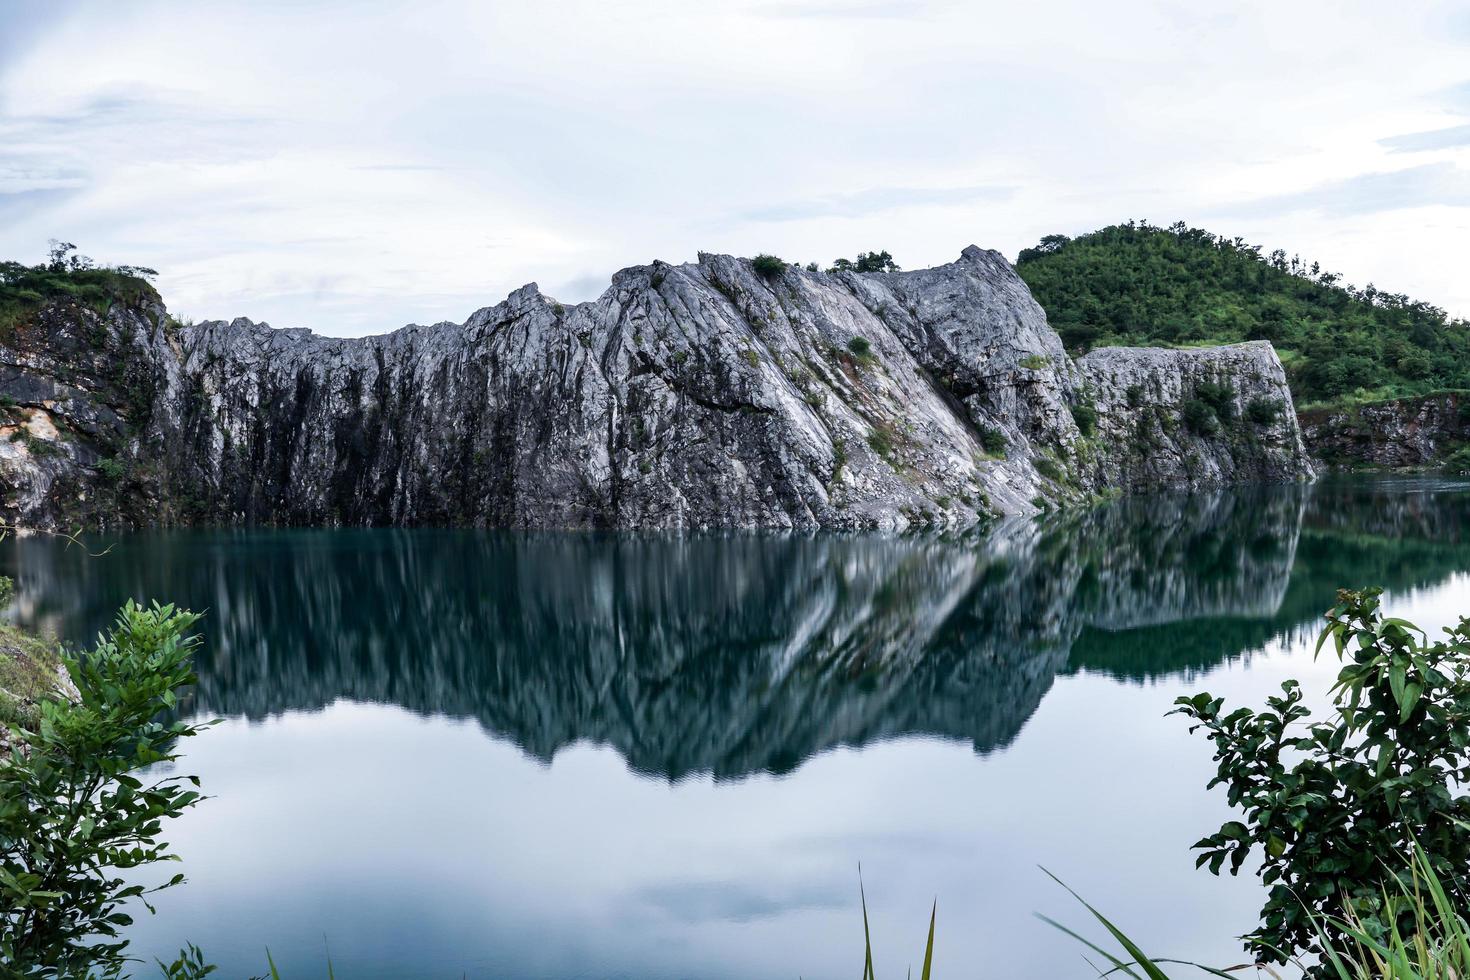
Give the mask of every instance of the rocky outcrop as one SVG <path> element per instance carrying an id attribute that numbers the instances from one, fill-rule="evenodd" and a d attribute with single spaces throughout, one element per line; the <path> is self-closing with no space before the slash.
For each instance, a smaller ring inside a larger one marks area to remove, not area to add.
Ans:
<path id="1" fill-rule="evenodd" d="M 1416 468 L 1440 466 L 1453 451 L 1470 444 L 1470 401 L 1463 392 L 1442 392 L 1436 394 L 1333 409 L 1310 410 L 1300 414 L 1300 425 L 1314 455 L 1330 466 L 1366 466 L 1390 468 Z"/>
<path id="2" fill-rule="evenodd" d="M 1096 452 L 1087 459 L 1092 484 L 1128 491 L 1148 490 L 1164 486 L 1193 486 L 1254 479 L 1290 480 L 1308 471 L 1307 452 L 1297 422 L 1283 367 L 1269 341 L 1258 341 L 1218 347 L 1190 349 L 1096 348 L 1077 361 L 1087 397 L 1096 413 Z"/>
<path id="3" fill-rule="evenodd" d="M 620 271 L 599 299 L 568 308 L 529 285 L 460 324 L 413 326 L 375 337 L 335 339 L 243 320 L 179 327 L 158 303 L 98 312 L 56 303 L 0 338 L 0 505 L 6 518 L 31 524 L 229 522 L 310 525 L 461 524 L 482 526 L 663 528 L 964 526 L 994 514 L 1025 514 L 1113 489 L 1160 489 L 1239 479 L 1309 476 L 1281 371 L 1269 346 L 1161 353 L 1102 351 L 1073 365 L 1026 287 L 1002 256 L 970 246 L 951 264 L 908 273 L 828 274 L 711 254 L 679 266 L 659 262 Z M 1287 406 L 1281 420 L 1250 434 L 1174 426 L 1157 445 L 1146 440 L 1143 420 L 1182 417 L 1196 380 L 1233 385 L 1239 401 L 1269 400 Z"/>

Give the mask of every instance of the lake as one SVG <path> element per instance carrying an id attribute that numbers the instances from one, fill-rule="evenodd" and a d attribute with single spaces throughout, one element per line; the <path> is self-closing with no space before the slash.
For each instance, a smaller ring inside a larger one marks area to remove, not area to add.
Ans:
<path id="1" fill-rule="evenodd" d="M 1233 965 L 1262 898 L 1257 882 L 1196 872 L 1190 845 L 1226 818 L 1223 795 L 1203 791 L 1212 770 L 1209 745 L 1166 714 L 1176 696 L 1206 690 L 1254 706 L 1289 676 L 1325 692 L 1336 664 L 1310 656 L 1320 618 L 1339 586 L 1383 585 L 1389 612 L 1437 629 L 1470 609 L 1470 484 L 1429 478 L 1330 478 L 1315 484 L 1121 501 L 967 537 L 736 533 L 692 536 L 403 530 L 195 530 L 94 537 L 115 547 L 100 559 L 36 536 L 3 544 L 0 569 L 18 580 L 17 620 L 80 644 L 104 627 L 125 598 L 162 599 L 207 612 L 191 715 L 223 721 L 186 745 L 182 770 L 199 774 L 210 799 L 167 831 L 190 883 L 166 893 L 131 932 L 140 956 L 165 955 L 193 941 L 232 978 L 264 973 L 267 946 L 286 977 L 324 976 L 328 953 L 340 978 L 846 978 L 862 973 L 861 863 L 879 976 L 919 966 L 932 901 L 938 900 L 935 976 L 1091 977 L 1078 945 L 1035 917 L 1041 911 L 1094 934 L 1086 913 L 1039 869 L 1055 872 L 1156 953 Z"/>

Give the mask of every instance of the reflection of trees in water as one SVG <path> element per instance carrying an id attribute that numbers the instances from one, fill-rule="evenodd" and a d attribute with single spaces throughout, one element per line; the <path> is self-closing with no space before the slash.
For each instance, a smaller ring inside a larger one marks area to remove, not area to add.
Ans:
<path id="1" fill-rule="evenodd" d="M 1317 614 L 1339 581 L 1301 573 L 1315 536 L 1298 543 L 1300 526 L 1316 527 L 1325 498 L 1298 486 L 1109 504 L 1040 525 L 1018 521 L 970 543 L 920 537 L 731 535 L 687 537 L 410 531 L 230 531 L 132 535 L 105 559 L 88 561 L 45 540 L 26 539 L 5 552 L 20 582 L 22 619 L 79 640 L 100 628 L 125 596 L 164 597 L 209 611 L 196 707 L 202 712 L 253 717 L 350 698 L 399 704 L 412 710 L 470 717 L 542 760 L 578 739 L 611 744 L 637 769 L 670 778 L 701 770 L 724 776 L 789 769 L 822 749 L 914 732 L 966 740 L 983 752 L 1010 741 L 1067 663 L 1135 677 L 1216 663 Z M 1444 492 L 1415 514 L 1436 528 L 1464 498 Z M 1345 510 L 1381 514 L 1383 501 L 1338 494 L 1328 502 L 1338 522 Z M 1413 574 L 1428 580 L 1465 562 L 1450 553 L 1414 563 Z M 1401 546 L 1368 536 L 1351 546 L 1365 554 Z M 1340 532 L 1321 531 L 1324 546 Z"/>

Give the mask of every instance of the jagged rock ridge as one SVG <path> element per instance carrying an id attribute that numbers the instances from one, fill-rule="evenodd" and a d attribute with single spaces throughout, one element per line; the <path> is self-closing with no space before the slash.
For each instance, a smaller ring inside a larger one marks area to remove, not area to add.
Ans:
<path id="1" fill-rule="evenodd" d="M 1074 365 L 1022 281 L 1001 255 L 971 246 L 952 264 L 902 274 L 816 273 L 792 267 L 765 277 L 746 259 L 704 254 L 688 265 L 655 264 L 622 270 L 599 299 L 568 308 L 528 285 L 458 325 L 412 326 L 374 337 L 338 339 L 241 320 L 175 326 L 160 303 L 106 314 L 55 304 L 0 341 L 0 394 L 10 399 L 0 437 L 4 516 L 31 524 L 205 521 L 325 525 L 448 524 L 518 527 L 854 527 L 963 526 L 993 514 L 1020 514 L 1105 491 L 1178 487 L 1241 479 L 1296 479 L 1311 475 L 1279 363 L 1266 343 L 1188 352 L 1100 351 Z M 1279 421 L 1202 430 L 1180 423 L 1194 384 L 1205 378 L 1226 386 L 1239 408 L 1264 399 L 1285 407 Z"/>

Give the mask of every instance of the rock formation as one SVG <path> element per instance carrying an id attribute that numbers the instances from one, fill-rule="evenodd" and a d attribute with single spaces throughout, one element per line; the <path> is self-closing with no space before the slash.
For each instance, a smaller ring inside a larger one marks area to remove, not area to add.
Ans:
<path id="1" fill-rule="evenodd" d="M 1311 475 L 1280 366 L 1268 343 L 1183 352 L 1099 350 L 1074 365 L 1024 284 L 1001 255 L 971 246 L 951 264 L 907 273 L 822 273 L 711 254 L 677 267 L 662 262 L 621 270 L 598 300 L 565 307 L 529 284 L 458 325 L 411 326 L 379 336 L 340 340 L 244 320 L 178 326 L 158 301 L 106 312 L 56 301 L 0 337 L 0 512 L 8 520 L 38 525 L 224 522 L 317 525 L 453 524 L 533 528 L 883 527 L 964 526 L 991 515 L 1021 515 L 1109 491 L 1175 488 L 1242 479 L 1298 479 Z M 1214 424 L 1187 415 L 1201 385 L 1213 386 Z M 1269 424 L 1246 418 L 1249 405 L 1280 406 Z"/>
<path id="2" fill-rule="evenodd" d="M 1331 409 L 1314 409 L 1300 413 L 1300 423 L 1314 454 L 1328 465 L 1397 468 L 1435 467 L 1455 450 L 1470 444 L 1470 401 L 1463 392 L 1442 392 L 1434 394 Z M 1456 468 L 1465 469 L 1461 461 Z"/>

